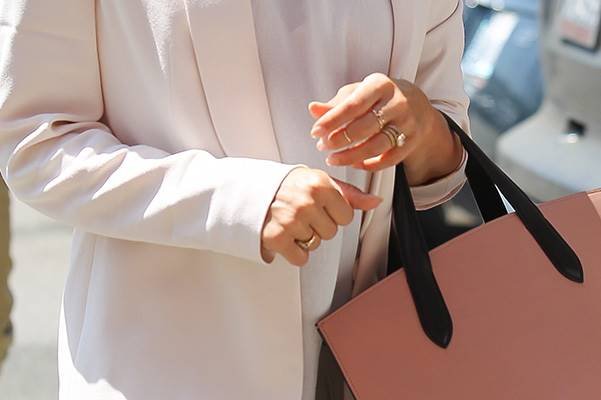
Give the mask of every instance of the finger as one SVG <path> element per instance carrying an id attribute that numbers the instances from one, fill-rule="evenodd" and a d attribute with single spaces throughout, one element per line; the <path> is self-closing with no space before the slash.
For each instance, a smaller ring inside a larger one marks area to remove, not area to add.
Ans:
<path id="1" fill-rule="evenodd" d="M 309 241 L 313 236 L 315 232 L 310 225 L 306 222 L 306 218 L 303 218 L 303 220 L 295 220 L 286 224 L 285 228 L 288 235 L 293 238 L 302 241 Z"/>
<path id="2" fill-rule="evenodd" d="M 322 137 L 347 124 L 366 113 L 380 100 L 387 96 L 391 97 L 394 92 L 393 88 L 379 81 L 365 79 L 351 95 L 345 98 L 342 102 L 326 113 L 316 121 L 311 133 L 315 137 Z M 393 86 L 394 84 L 390 81 Z"/>
<path id="3" fill-rule="evenodd" d="M 351 144 L 361 142 L 371 137 L 380 131 L 380 122 L 377 116 L 373 112 L 369 112 L 349 123 L 346 127 L 333 131 L 330 135 L 321 138 L 316 145 L 319 151 L 336 150 L 346 148 Z M 382 117 L 381 117 L 384 122 L 402 119 L 402 109 L 398 107 L 398 102 L 393 97 L 380 100 L 373 108 L 380 110 Z"/>
<path id="4" fill-rule="evenodd" d="M 379 124 L 373 113 L 368 113 L 355 120 L 345 127 L 332 132 L 330 135 L 320 138 L 316 146 L 320 151 L 335 150 L 347 147 L 354 143 L 357 143 L 367 139 L 375 134 L 379 131 Z"/>
<path id="5" fill-rule="evenodd" d="M 329 155 L 326 161 L 329 165 L 338 166 L 348 166 L 380 155 L 391 150 L 393 145 L 388 137 L 381 132 L 374 135 L 367 140 L 349 149 L 343 150 Z"/>
<path id="6" fill-rule="evenodd" d="M 321 239 L 325 240 L 329 240 L 333 239 L 336 235 L 338 230 L 338 225 L 325 209 L 320 207 L 321 208 L 315 208 L 312 214 L 309 218 L 310 224 L 314 231 Z"/>
<path id="7" fill-rule="evenodd" d="M 354 211 L 350 203 L 346 200 L 340 187 L 340 181 L 330 177 L 330 186 L 329 190 L 323 191 L 320 196 L 319 201 L 323 206 L 324 211 L 328 214 L 337 226 L 344 226 L 350 224 L 354 217 Z"/>
<path id="8" fill-rule="evenodd" d="M 300 267 L 306 265 L 309 259 L 309 252 L 302 249 L 293 241 L 292 241 L 282 250 L 280 254 L 285 257 L 287 261 L 293 265 Z"/>
<path id="9" fill-rule="evenodd" d="M 342 194 L 338 189 L 334 189 L 331 193 L 330 197 L 324 203 L 324 209 L 334 222 L 338 226 L 345 226 L 351 223 L 354 217 L 354 211 L 351 205 L 348 200 L 346 200 Z"/>
<path id="10" fill-rule="evenodd" d="M 334 106 L 330 105 L 326 103 L 315 102 L 311 102 L 313 103 L 310 103 L 308 108 L 310 113 L 313 118 L 317 119 L 319 118 L 332 109 Z"/>
<path id="11" fill-rule="evenodd" d="M 402 162 L 411 154 L 415 147 L 414 141 L 408 140 L 402 147 L 396 147 L 380 155 L 360 161 L 352 166 L 356 168 L 372 172 L 395 166 Z"/>
<path id="12" fill-rule="evenodd" d="M 405 136 L 405 141 L 403 145 L 390 148 L 389 150 L 377 155 L 371 157 L 367 157 L 351 164 L 356 168 L 372 172 L 395 166 L 404 161 L 415 149 L 419 144 L 413 127 L 409 121 L 403 124 L 394 123 Z"/>
<path id="13" fill-rule="evenodd" d="M 312 116 L 317 119 L 339 104 L 347 97 L 352 94 L 355 89 L 360 83 L 354 83 L 347 85 L 343 86 L 332 99 L 327 102 L 322 102 L 314 101 L 309 104 L 309 110 Z"/>
<path id="14" fill-rule="evenodd" d="M 367 211 L 376 208 L 384 200 L 377 196 L 363 192 L 357 187 L 333 178 L 334 183 L 337 189 L 344 199 L 347 204 L 353 209 Z M 346 224 L 340 224 L 343 225 L 348 225 L 352 220 L 352 216 Z M 332 211 L 328 208 L 327 210 L 332 216 Z"/>
<path id="15" fill-rule="evenodd" d="M 311 252 L 317 250 L 320 246 L 322 242 L 322 240 L 320 236 L 313 230 L 312 229 L 311 236 L 308 237 L 304 235 L 303 240 L 299 238 L 295 240 L 295 244 L 301 248 L 303 250 L 305 250 L 301 244 L 297 243 L 297 241 L 302 242 L 304 242 L 309 246 L 307 250 Z"/>

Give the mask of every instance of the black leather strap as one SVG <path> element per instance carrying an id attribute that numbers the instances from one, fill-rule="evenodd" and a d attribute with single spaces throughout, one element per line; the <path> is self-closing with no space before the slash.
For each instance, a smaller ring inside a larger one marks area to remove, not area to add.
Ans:
<path id="1" fill-rule="evenodd" d="M 427 336 L 438 346 L 446 348 L 451 340 L 453 329 L 453 322 L 443 296 L 433 273 L 426 243 L 420 226 L 403 165 L 397 165 L 394 191 L 392 228 L 391 232 L 390 261 L 404 266 L 406 270 L 406 277 L 422 327 Z M 451 118 L 443 114 L 451 129 L 457 134 L 468 154 L 469 159 L 466 173 L 484 219 L 490 221 L 507 213 L 496 187 L 500 190 L 516 211 L 516 213 L 558 271 L 566 278 L 579 283 L 584 282 L 584 274 L 580 261 L 575 253 L 529 198 L 501 169 L 497 167 L 471 139 Z"/>
<path id="2" fill-rule="evenodd" d="M 466 175 L 482 217 L 485 222 L 489 222 L 507 214 L 507 210 L 499 193 L 495 185 L 480 165 L 472 158 L 468 158 L 466 169 Z"/>
<path id="3" fill-rule="evenodd" d="M 398 250 L 398 258 L 405 267 L 406 277 L 418 314 L 421 324 L 427 336 L 435 343 L 441 347 L 446 348 L 449 344 L 452 336 L 453 326 L 451 317 L 433 273 L 427 245 L 417 215 L 403 166 L 401 163 L 396 170 L 394 193 L 393 225 L 395 234 L 391 236 L 392 243 Z"/>
<path id="4" fill-rule="evenodd" d="M 464 131 L 448 116 L 443 114 L 451 129 L 460 139 L 469 156 L 471 165 L 468 179 L 472 188 L 481 211 L 488 218 L 494 217 L 500 214 L 498 202 L 502 203 L 497 193 L 498 201 L 491 199 L 495 184 L 515 210 L 518 216 L 558 271 L 569 280 L 580 283 L 584 282 L 584 275 L 581 263 L 574 251 L 546 218 L 539 209 L 521 189 L 493 162 L 486 155 Z M 475 170 L 477 176 L 473 176 Z"/>

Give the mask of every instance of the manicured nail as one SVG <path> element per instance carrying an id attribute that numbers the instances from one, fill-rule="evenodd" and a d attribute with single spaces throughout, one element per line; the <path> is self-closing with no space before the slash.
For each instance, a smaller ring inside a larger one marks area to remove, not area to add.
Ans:
<path id="1" fill-rule="evenodd" d="M 335 158 L 331 157 L 327 157 L 326 160 L 326 164 L 330 166 L 335 166 L 339 165 L 339 161 Z"/>
<path id="2" fill-rule="evenodd" d="M 319 126 L 314 126 L 311 132 L 311 136 L 314 138 L 320 137 L 324 135 L 326 133 L 323 127 Z"/>

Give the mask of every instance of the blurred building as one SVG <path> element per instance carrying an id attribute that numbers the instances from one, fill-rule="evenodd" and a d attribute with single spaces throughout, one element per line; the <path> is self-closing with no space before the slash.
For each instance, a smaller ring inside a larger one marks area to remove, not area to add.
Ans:
<path id="1" fill-rule="evenodd" d="M 601 0 L 548 0 L 543 3 L 541 16 L 542 26 L 541 46 L 546 93 L 542 107 L 535 115 L 510 130 L 499 140 L 497 154 L 499 163 L 530 195 L 539 200 L 548 200 L 576 192 L 589 190 L 601 187 L 601 76 L 601 51 L 600 46 Z"/>
<path id="2" fill-rule="evenodd" d="M 473 136 L 482 148 L 535 200 L 548 200 L 572 193 L 601 187 L 601 53 L 600 46 L 601 0 L 465 0 L 466 8 L 464 17 L 466 36 L 466 48 L 463 63 L 466 89 L 472 101 L 470 111 Z M 468 187 L 455 200 L 437 209 L 420 214 L 432 248 L 480 223 L 479 216 Z"/>

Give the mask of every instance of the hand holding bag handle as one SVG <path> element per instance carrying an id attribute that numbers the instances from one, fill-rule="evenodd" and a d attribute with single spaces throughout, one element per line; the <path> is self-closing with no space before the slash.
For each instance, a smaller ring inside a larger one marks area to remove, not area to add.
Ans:
<path id="1" fill-rule="evenodd" d="M 501 192 L 516 211 L 517 215 L 557 270 L 567 279 L 579 283 L 584 282 L 584 275 L 581 263 L 574 251 L 529 198 L 502 170 L 493 163 L 475 143 L 451 118 L 443 114 L 451 129 L 460 139 L 469 156 L 466 174 L 484 219 L 488 222 L 507 213 L 497 189 Z M 393 205 L 393 226 L 391 238 L 392 245 L 397 247 L 398 251 L 396 255 L 400 264 L 405 267 L 406 277 L 421 325 L 425 333 L 434 343 L 443 348 L 448 347 L 452 338 L 453 324 L 451 316 L 433 272 L 426 242 L 417 215 L 403 165 L 398 164 L 396 171 Z"/>

